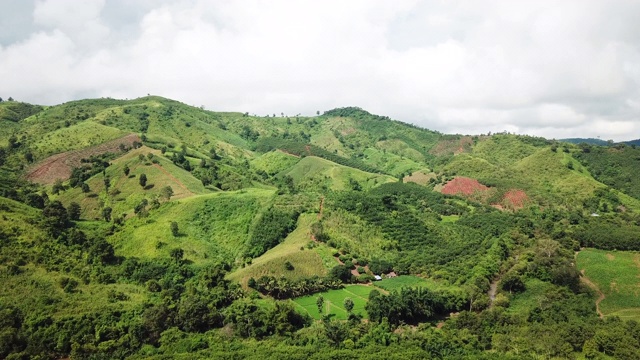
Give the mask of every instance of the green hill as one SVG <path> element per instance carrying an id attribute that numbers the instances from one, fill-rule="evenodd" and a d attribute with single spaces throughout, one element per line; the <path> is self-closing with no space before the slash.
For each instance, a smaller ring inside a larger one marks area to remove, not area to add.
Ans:
<path id="1" fill-rule="evenodd" d="M 637 323 L 629 322 L 640 310 L 631 268 L 640 250 L 640 185 L 636 180 L 638 149 L 622 144 L 605 147 L 508 134 L 469 136 L 441 134 L 352 107 L 329 110 L 318 116 L 253 116 L 240 112 L 213 112 L 154 95 L 132 100 L 87 99 L 46 107 L 14 102 L 0 102 L 0 302 L 0 358 L 110 358 L 366 358 L 504 358 L 640 358 Z"/>

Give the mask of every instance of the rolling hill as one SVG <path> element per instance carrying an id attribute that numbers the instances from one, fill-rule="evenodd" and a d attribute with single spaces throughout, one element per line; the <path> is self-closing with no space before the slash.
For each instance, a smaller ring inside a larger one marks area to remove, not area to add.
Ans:
<path id="1" fill-rule="evenodd" d="M 619 268 L 632 264 L 639 249 L 640 185 L 635 179 L 639 150 L 630 145 L 603 146 L 507 134 L 467 136 L 434 132 L 351 107 L 329 110 L 318 116 L 253 116 L 240 112 L 213 112 L 154 95 L 132 100 L 86 99 L 47 107 L 14 102 L 0 102 L 0 262 L 0 358 L 128 358 L 294 357 L 341 358 L 380 354 L 406 357 L 598 357 L 638 358 L 637 323 L 608 319 L 619 313 L 632 320 L 640 310 L 632 279 L 618 277 Z M 599 302 L 591 284 L 596 284 L 608 298 Z M 624 280 L 624 294 L 617 294 L 613 283 Z M 614 261 L 604 251 L 616 251 Z M 387 279 L 375 284 L 375 275 Z"/>

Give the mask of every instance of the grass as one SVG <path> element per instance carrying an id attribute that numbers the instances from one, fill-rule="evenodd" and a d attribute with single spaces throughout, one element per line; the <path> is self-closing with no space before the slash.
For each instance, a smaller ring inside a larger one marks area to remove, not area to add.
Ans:
<path id="1" fill-rule="evenodd" d="M 323 315 L 331 315 L 336 319 L 343 320 L 347 319 L 347 312 L 344 306 L 344 302 L 345 298 L 350 298 L 354 304 L 353 313 L 360 314 L 366 319 L 368 315 L 365 310 L 366 303 L 368 302 L 368 295 L 375 288 L 371 286 L 357 285 L 349 285 L 342 289 L 331 290 L 320 293 L 298 298 L 293 301 L 300 312 L 309 314 L 313 318 L 317 320 L 321 319 Z M 324 299 L 324 306 L 322 316 L 318 311 L 316 300 L 320 294 Z"/>
<path id="2" fill-rule="evenodd" d="M 584 275 L 597 285 L 606 297 L 600 304 L 600 308 L 605 316 L 622 315 L 639 320 L 640 310 L 640 253 L 623 251 L 609 251 L 590 249 L 581 250 L 577 257 L 577 266 L 579 270 L 584 270 Z"/>
<path id="3" fill-rule="evenodd" d="M 297 228 L 292 232 L 288 236 L 284 241 L 257 258 L 253 259 L 251 264 L 228 275 L 228 279 L 240 282 L 241 284 L 246 285 L 248 279 L 252 277 L 256 279 L 265 275 L 277 277 L 285 277 L 289 279 L 296 280 L 302 278 L 307 278 L 315 275 L 324 276 L 327 274 L 327 267 L 324 265 L 322 257 L 313 249 L 307 249 L 305 246 L 310 242 L 310 227 L 312 223 L 316 221 L 316 214 L 302 214 L 299 218 Z M 285 265 L 288 261 L 294 266 L 294 270 L 287 270 Z"/>
<path id="4" fill-rule="evenodd" d="M 86 219 L 100 218 L 102 208 L 108 206 L 112 208 L 115 216 L 123 213 L 132 214 L 134 207 L 146 198 L 149 202 L 154 198 L 160 198 L 160 201 L 165 201 L 161 196 L 161 189 L 167 186 L 171 187 L 174 194 L 171 199 L 179 199 L 201 194 L 210 193 L 199 180 L 183 169 L 178 167 L 161 155 L 160 151 L 151 149 L 144 146 L 129 152 L 123 156 L 111 162 L 110 166 L 106 170 L 106 174 L 111 180 L 110 184 L 109 195 L 105 192 L 104 176 L 100 173 L 85 181 L 90 187 L 92 193 L 86 194 L 79 188 L 70 189 L 62 193 L 58 198 L 66 205 L 73 201 L 77 202 L 83 208 L 82 217 Z M 148 177 L 147 187 L 143 190 L 139 183 L 139 176 L 143 173 Z M 158 163 L 154 164 L 145 157 L 150 153 L 154 154 L 154 158 Z M 124 171 L 125 165 L 130 168 L 129 176 L 125 176 Z M 139 160 L 139 155 L 145 156 L 144 160 Z"/>
<path id="5" fill-rule="evenodd" d="M 308 156 L 302 159 L 288 170 L 280 173 L 282 175 L 287 175 L 292 177 L 296 186 L 303 188 L 312 189 L 326 188 L 334 190 L 343 190 L 349 188 L 349 178 L 357 181 L 363 189 L 369 189 L 383 183 L 397 181 L 396 179 L 390 176 L 369 173 L 356 169 L 337 164 L 328 160 L 313 156 Z"/>
<path id="6" fill-rule="evenodd" d="M 181 247 L 185 253 L 185 258 L 198 264 L 220 261 L 241 262 L 252 224 L 259 212 L 266 207 L 273 195 L 273 191 L 267 190 L 249 189 L 235 192 L 222 192 L 202 195 L 165 203 L 147 217 L 136 216 L 128 220 L 123 228 L 110 238 L 117 254 L 147 258 L 168 257 L 171 249 Z M 172 236 L 170 229 L 171 221 L 178 222 L 180 236 Z"/>
<path id="7" fill-rule="evenodd" d="M 539 306 L 539 302 L 546 292 L 554 287 L 552 284 L 533 278 L 525 280 L 526 291 L 518 294 L 513 297 L 510 302 L 507 311 L 511 314 L 527 314 L 536 307 Z"/>
<path id="8" fill-rule="evenodd" d="M 40 135 L 32 134 L 36 140 L 31 146 L 34 156 L 38 159 L 54 154 L 71 150 L 76 150 L 103 143 L 123 136 L 128 134 L 128 132 L 113 127 L 105 126 L 93 121 L 85 121 L 69 127 L 64 127 L 57 130 Z"/>
<path id="9" fill-rule="evenodd" d="M 284 152 L 276 150 L 266 153 L 259 157 L 251 161 L 251 165 L 255 168 L 259 170 L 265 171 L 268 175 L 274 175 L 289 168 L 294 165 L 300 160 L 298 157 L 284 153 Z"/>

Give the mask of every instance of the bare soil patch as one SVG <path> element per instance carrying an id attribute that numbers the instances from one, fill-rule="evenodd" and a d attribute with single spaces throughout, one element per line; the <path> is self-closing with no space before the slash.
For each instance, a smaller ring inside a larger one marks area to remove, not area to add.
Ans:
<path id="1" fill-rule="evenodd" d="M 490 188 L 480 183 L 476 180 L 471 178 L 463 177 L 457 177 L 452 180 L 448 182 L 443 186 L 442 191 L 443 194 L 456 195 L 472 195 L 478 192 L 484 192 L 489 190 Z"/>
<path id="2" fill-rule="evenodd" d="M 51 156 L 37 163 L 30 168 L 25 175 L 26 179 L 36 183 L 45 184 L 52 184 L 55 180 L 60 179 L 67 180 L 70 176 L 73 168 L 81 166 L 81 160 L 86 159 L 92 156 L 103 154 L 109 152 L 116 153 L 120 151 L 121 144 L 131 148 L 134 141 L 141 142 L 140 138 L 135 134 L 130 134 L 124 137 L 106 142 L 101 144 L 83 149 L 66 152 Z"/>
<path id="3" fill-rule="evenodd" d="M 515 210 L 524 208 L 527 203 L 529 199 L 527 195 L 523 190 L 515 189 L 511 189 L 504 194 L 503 201 L 504 205 L 507 207 Z"/>

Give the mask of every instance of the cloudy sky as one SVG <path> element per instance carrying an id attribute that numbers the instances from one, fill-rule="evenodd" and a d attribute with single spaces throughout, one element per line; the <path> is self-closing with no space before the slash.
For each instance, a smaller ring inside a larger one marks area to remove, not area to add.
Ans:
<path id="1" fill-rule="evenodd" d="M 624 0 L 580 1 L 443 1 L 317 1 L 109 0 L 0 0 L 0 97 L 49 105 L 87 97 L 135 98 L 149 94 L 160 95 L 212 110 L 249 112 L 261 115 L 277 113 L 310 115 L 336 107 L 359 106 L 371 112 L 443 132 L 470 134 L 503 131 L 557 138 L 572 137 L 598 137 L 617 140 L 640 139 L 640 1 Z"/>

